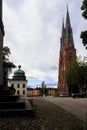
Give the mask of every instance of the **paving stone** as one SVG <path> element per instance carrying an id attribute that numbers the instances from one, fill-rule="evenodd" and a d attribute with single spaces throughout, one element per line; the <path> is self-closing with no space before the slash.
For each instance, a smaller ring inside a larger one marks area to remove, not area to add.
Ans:
<path id="1" fill-rule="evenodd" d="M 5 118 L 4 116 L 4 118 L 0 118 L 0 130 L 74 130 L 74 129 L 76 126 L 82 128 L 82 127 L 81 123 L 82 124 L 80 120 L 70 114 L 54 104 L 47 101 L 46 99 L 42 98 L 33 98 L 33 104 L 35 108 L 35 117 L 28 117 L 28 114 L 27 116 L 19 117 L 18 116 L 14 117 Z M 76 129 L 76 130 L 80 130 L 78 129 L 80 128 Z M 82 130 L 84 129 L 80 129 Z"/>

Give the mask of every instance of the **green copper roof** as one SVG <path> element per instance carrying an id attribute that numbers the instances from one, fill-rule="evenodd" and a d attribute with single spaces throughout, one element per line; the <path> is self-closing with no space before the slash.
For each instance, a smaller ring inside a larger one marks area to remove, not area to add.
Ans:
<path id="1" fill-rule="evenodd" d="M 21 68 L 21 66 L 18 66 L 19 69 L 14 72 L 14 75 L 21 75 L 21 76 L 25 75 L 25 72 L 19 68 Z"/>

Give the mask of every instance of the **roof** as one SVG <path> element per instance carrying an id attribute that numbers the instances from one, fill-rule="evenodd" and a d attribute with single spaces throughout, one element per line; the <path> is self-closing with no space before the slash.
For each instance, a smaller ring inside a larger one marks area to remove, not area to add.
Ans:
<path id="1" fill-rule="evenodd" d="M 24 76 L 25 74 L 25 73 L 21 68 L 20 70 L 21 66 L 19 64 L 18 68 L 14 73 L 15 76 Z"/>

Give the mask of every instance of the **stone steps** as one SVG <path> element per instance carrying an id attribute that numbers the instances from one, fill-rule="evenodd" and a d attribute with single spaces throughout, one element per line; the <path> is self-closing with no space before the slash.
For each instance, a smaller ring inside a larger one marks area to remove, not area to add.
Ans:
<path id="1" fill-rule="evenodd" d="M 0 117 L 11 116 L 21 116 L 26 115 L 27 116 L 28 114 L 29 117 L 34 115 L 34 112 L 32 107 L 30 103 L 27 99 L 19 98 L 19 100 L 15 101 L 11 101 L 11 99 L 8 103 L 8 100 L 6 103 L 6 99 L 4 102 L 0 102 Z M 10 96 L 9 100 L 11 98 Z"/>
<path id="2" fill-rule="evenodd" d="M 0 95 L 0 102 L 15 102 L 19 100 L 19 96 L 17 95 Z"/>
<path id="3" fill-rule="evenodd" d="M 11 109 L 24 109 L 25 107 L 25 102 L 21 101 L 17 102 L 19 101 L 15 102 L 0 102 L 0 110 Z"/>

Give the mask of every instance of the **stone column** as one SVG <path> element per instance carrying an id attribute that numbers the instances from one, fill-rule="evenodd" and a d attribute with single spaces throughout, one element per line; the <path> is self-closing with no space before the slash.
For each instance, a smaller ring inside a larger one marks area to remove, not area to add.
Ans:
<path id="1" fill-rule="evenodd" d="M 2 0 L 0 0 L 0 16 L 2 19 Z"/>
<path id="2" fill-rule="evenodd" d="M 3 86 L 3 62 L 2 55 L 3 47 L 3 43 L 4 29 L 2 19 L 2 0 L 0 0 L 0 89 L 4 89 L 2 88 Z"/>

